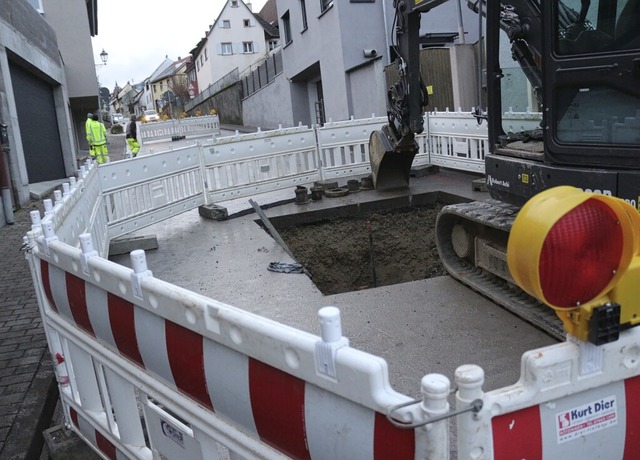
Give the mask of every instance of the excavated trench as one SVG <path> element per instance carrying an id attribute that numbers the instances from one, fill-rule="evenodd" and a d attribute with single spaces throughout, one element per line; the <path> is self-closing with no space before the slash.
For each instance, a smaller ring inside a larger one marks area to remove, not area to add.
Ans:
<path id="1" fill-rule="evenodd" d="M 421 199 L 414 199 L 410 206 L 405 202 L 381 203 L 377 206 L 368 205 L 366 210 L 359 208 L 325 210 L 317 213 L 294 214 L 278 219 L 272 219 L 272 224 L 291 251 L 298 263 L 302 264 L 322 293 L 328 295 L 400 283 L 439 276 L 447 274 L 438 257 L 435 241 L 435 224 L 438 213 L 442 206 L 460 200 L 444 197 L 445 202 L 437 201 L 439 195 L 435 193 Z"/>

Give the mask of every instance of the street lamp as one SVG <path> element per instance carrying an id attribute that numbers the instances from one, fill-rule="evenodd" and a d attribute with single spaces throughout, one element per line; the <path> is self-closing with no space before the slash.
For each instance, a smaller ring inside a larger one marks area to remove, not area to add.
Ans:
<path id="1" fill-rule="evenodd" d="M 100 67 L 105 66 L 107 65 L 108 55 L 108 53 L 103 49 L 101 53 L 99 55 L 102 62 L 102 64 L 95 64 L 96 67 Z"/>
<path id="2" fill-rule="evenodd" d="M 99 81 L 97 78 L 98 90 L 98 109 L 99 119 L 102 124 L 103 120 L 102 111 L 103 110 L 102 105 L 102 100 Z M 102 52 L 99 55 L 102 62 L 102 64 L 94 64 L 96 68 L 108 65 L 107 64 L 108 54 L 103 48 Z"/>
<path id="3" fill-rule="evenodd" d="M 100 57 L 104 65 L 108 64 L 107 63 L 108 57 L 108 53 L 103 49 L 101 53 L 100 52 Z"/>

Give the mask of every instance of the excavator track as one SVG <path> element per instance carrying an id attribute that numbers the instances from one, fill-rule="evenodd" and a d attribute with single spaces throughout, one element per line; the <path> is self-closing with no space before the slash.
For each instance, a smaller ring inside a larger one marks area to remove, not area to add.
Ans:
<path id="1" fill-rule="evenodd" d="M 506 250 L 510 228 L 520 208 L 495 200 L 488 200 L 450 205 L 443 207 L 438 217 L 436 227 L 436 243 L 442 263 L 451 276 L 476 291 L 557 339 L 564 340 L 566 336 L 562 323 L 553 310 L 521 290 L 513 281 L 508 269 L 506 259 Z"/>

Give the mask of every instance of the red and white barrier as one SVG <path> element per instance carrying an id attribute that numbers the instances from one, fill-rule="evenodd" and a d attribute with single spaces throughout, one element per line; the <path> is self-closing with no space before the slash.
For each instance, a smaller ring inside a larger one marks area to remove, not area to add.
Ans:
<path id="1" fill-rule="evenodd" d="M 570 458 L 592 459 L 599 458 L 623 459 L 640 458 L 640 375 L 638 355 L 640 348 L 640 330 L 634 328 L 624 332 L 618 341 L 599 346 L 571 339 L 564 343 L 528 352 L 523 355 L 521 378 L 515 385 L 485 393 L 480 389 L 485 376 L 478 366 L 462 366 L 456 370 L 456 380 L 459 390 L 457 396 L 458 406 L 479 398 L 484 402 L 482 410 L 473 416 L 461 415 L 458 419 L 458 446 L 460 458 L 467 458 L 477 452 L 484 452 L 480 458 L 497 459 L 526 458 L 541 459 Z"/>
<path id="2" fill-rule="evenodd" d="M 640 328 L 625 329 L 618 340 L 598 347 L 570 338 L 564 343 L 524 353 L 519 381 L 511 386 L 483 393 L 484 372 L 476 365 L 462 365 L 456 370 L 456 408 L 448 412 L 449 380 L 443 375 L 429 374 L 421 382 L 422 399 L 416 402 L 390 388 L 385 360 L 351 348 L 341 332 L 339 310 L 332 306 L 320 310 L 320 337 L 291 328 L 156 279 L 147 268 L 143 251 L 131 252 L 132 270 L 104 259 L 92 247 L 105 248 L 106 220 L 99 218 L 102 200 L 97 176 L 90 167 L 76 187 L 65 187 L 43 217 L 32 215 L 33 227 L 27 238 L 28 257 L 67 421 L 80 436 L 105 458 L 168 459 L 216 458 L 219 445 L 227 447 L 234 458 L 385 459 L 449 459 L 451 417 L 456 416 L 457 458 L 490 459 L 532 458 L 631 459 L 640 457 Z M 89 220 L 75 209 L 91 210 Z"/>

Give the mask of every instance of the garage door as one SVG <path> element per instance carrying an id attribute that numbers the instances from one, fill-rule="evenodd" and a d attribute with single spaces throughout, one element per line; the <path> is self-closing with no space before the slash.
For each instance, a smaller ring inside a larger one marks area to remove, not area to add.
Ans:
<path id="1" fill-rule="evenodd" d="M 10 63 L 10 71 L 17 111 L 29 183 L 34 183 L 65 178 L 66 176 L 56 114 L 52 87 L 46 82 L 17 65 Z"/>

